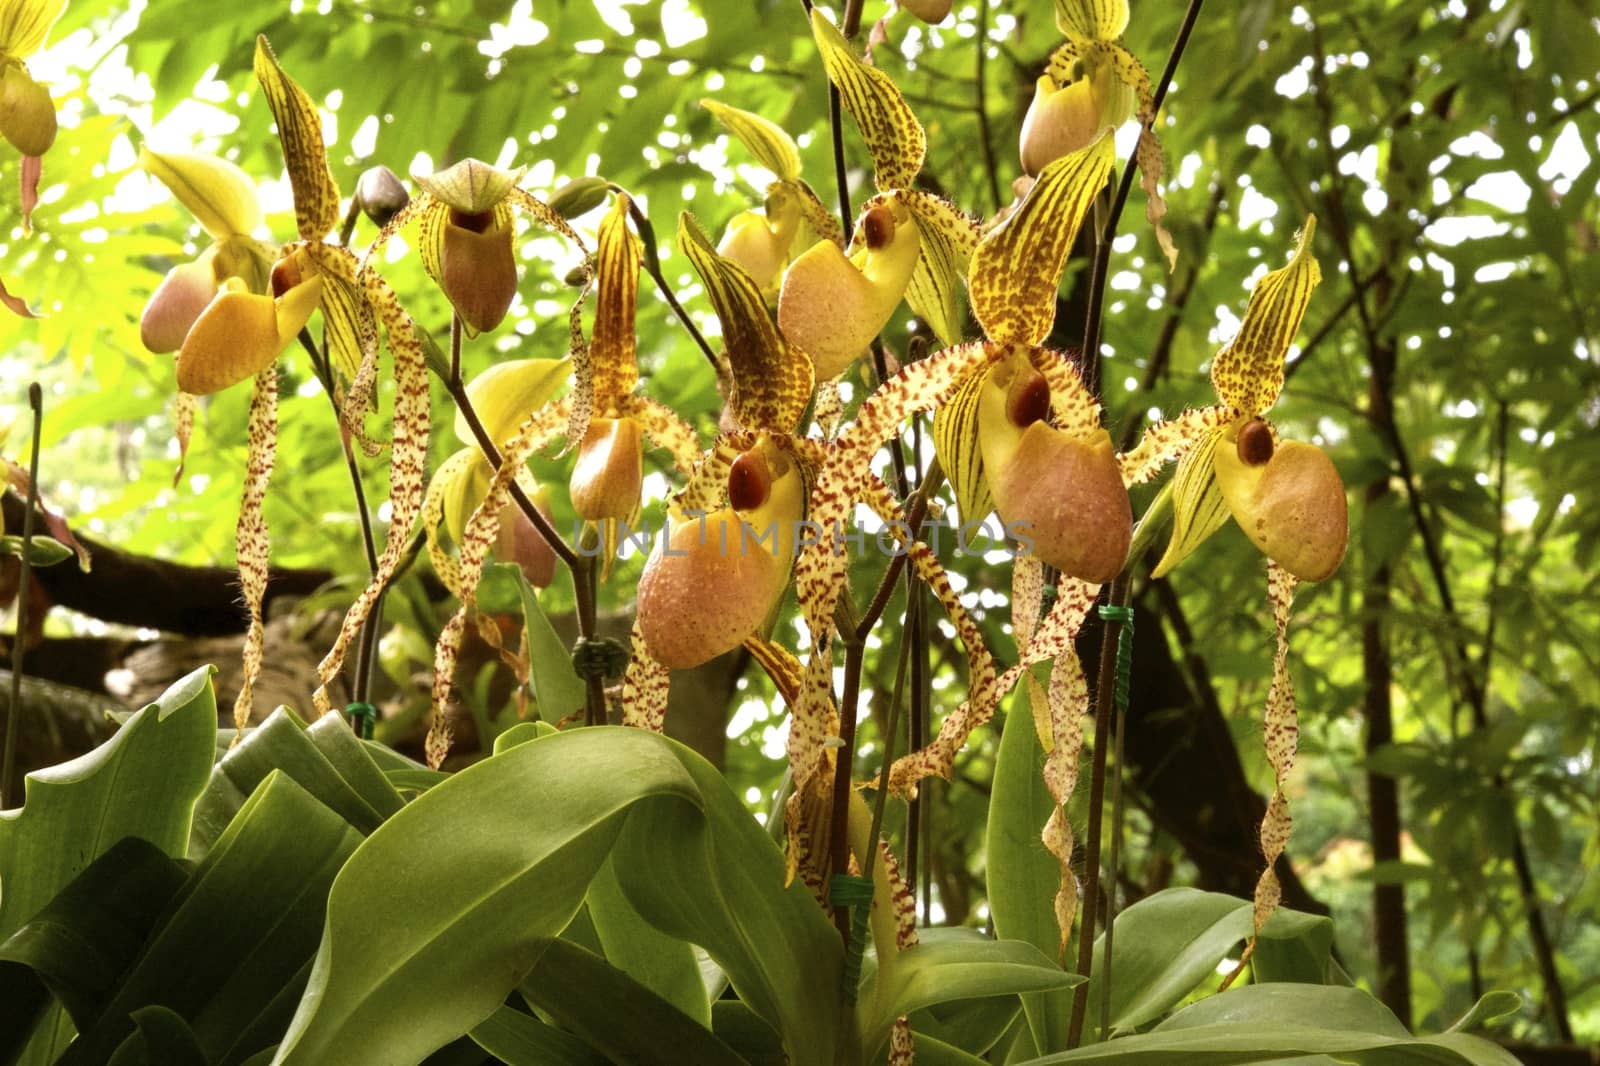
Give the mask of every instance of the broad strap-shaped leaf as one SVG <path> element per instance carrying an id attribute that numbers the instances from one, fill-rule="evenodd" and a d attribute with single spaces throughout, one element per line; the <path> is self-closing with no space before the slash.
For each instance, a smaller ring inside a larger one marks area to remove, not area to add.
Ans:
<path id="1" fill-rule="evenodd" d="M 328 162 L 319 112 L 313 99 L 283 70 L 264 35 L 257 35 L 254 70 L 274 117 L 292 188 L 299 235 L 303 240 L 318 241 L 327 236 L 339 222 L 340 195 Z"/>
<path id="2" fill-rule="evenodd" d="M 686 212 L 680 215 L 678 243 L 701 277 L 719 320 L 734 386 L 731 404 L 734 415 L 744 428 L 788 434 L 796 427 L 814 389 L 811 358 L 783 338 L 771 317 L 759 287 L 742 267 L 718 254 L 693 217 Z"/>
<path id="3" fill-rule="evenodd" d="M 1152 572 L 1152 578 L 1159 578 L 1170 572 L 1226 522 L 1231 513 L 1217 483 L 1213 454 L 1222 442 L 1226 429 L 1223 424 L 1205 429 L 1199 440 L 1180 459 L 1172 483 L 1173 529 L 1166 551 Z"/>
<path id="4" fill-rule="evenodd" d="M 906 292 L 906 300 L 913 312 L 926 321 L 940 340 L 947 345 L 958 344 L 962 338 L 963 305 L 964 301 L 963 282 L 980 235 L 978 223 L 945 199 L 923 191 L 906 189 L 899 194 L 911 211 L 920 236 L 920 256 Z"/>
<path id="5" fill-rule="evenodd" d="M 979 243 L 969 266 L 969 294 L 975 316 L 992 341 L 1039 345 L 1053 326 L 1057 292 L 1065 260 L 1092 203 L 1106 182 L 1114 159 L 1114 143 L 1104 135 L 1085 148 L 1058 159 L 1045 168 L 1018 209 Z"/>
<path id="6" fill-rule="evenodd" d="M 1315 216 L 1308 216 L 1290 263 L 1263 276 L 1254 287 L 1237 336 L 1212 360 L 1211 381 L 1219 399 L 1244 415 L 1254 417 L 1269 409 L 1276 401 L 1283 386 L 1286 357 L 1309 304 L 1312 292 L 1321 279 L 1320 267 L 1310 250 L 1315 228 Z"/>
<path id="7" fill-rule="evenodd" d="M 800 175 L 800 158 L 795 143 L 782 128 L 759 115 L 704 97 L 699 102 L 701 107 L 712 115 L 753 154 L 760 164 L 772 172 L 780 181 L 791 182 L 797 181 Z"/>
<path id="8" fill-rule="evenodd" d="M 601 221 L 598 232 L 596 313 L 590 350 L 594 413 L 603 417 L 613 417 L 618 404 L 631 392 L 638 379 L 635 318 L 641 255 L 639 241 L 627 226 L 630 200 L 626 194 L 617 193 L 611 208 Z"/>
<path id="9" fill-rule="evenodd" d="M 1057 28 L 1070 39 L 1081 41 L 1113 41 L 1124 32 L 1129 20 L 1128 0 L 1055 0 L 1055 20 Z"/>
<path id="10" fill-rule="evenodd" d="M 521 743 L 460 772 L 421 795 L 372 834 L 347 861 L 328 897 L 327 919 L 308 989 L 275 1060 L 281 1064 L 416 1062 L 493 1013 L 542 953 L 543 939 L 557 935 L 577 912 L 593 876 L 632 813 L 659 803 L 671 806 L 667 817 L 696 826 L 701 799 L 695 783 L 662 739 L 632 730 L 597 728 Z M 386 900 L 383 909 L 370 906 L 376 892 Z"/>
<path id="11" fill-rule="evenodd" d="M 247 427 L 247 465 L 236 530 L 236 551 L 241 590 L 249 617 L 242 657 L 240 688 L 233 711 L 235 727 L 242 732 L 250 722 L 253 700 L 253 686 L 261 671 L 265 635 L 262 605 L 267 583 L 270 555 L 270 537 L 263 506 L 273 468 L 277 433 L 277 369 L 274 362 L 256 375 Z"/>
<path id="12" fill-rule="evenodd" d="M 850 44 L 822 11 L 813 7 L 811 14 L 812 29 L 829 79 L 838 90 L 844 107 L 855 119 L 874 162 L 876 187 L 880 190 L 909 189 L 922 166 L 926 152 L 925 131 L 888 74 L 859 60 Z"/>
<path id="13" fill-rule="evenodd" d="M 980 521 L 993 510 L 993 502 L 985 475 L 978 426 L 979 399 L 993 364 L 986 360 L 972 366 L 947 398 L 934 412 L 932 431 L 936 455 L 955 493 L 962 522 Z M 992 346 L 984 345 L 986 353 Z"/>

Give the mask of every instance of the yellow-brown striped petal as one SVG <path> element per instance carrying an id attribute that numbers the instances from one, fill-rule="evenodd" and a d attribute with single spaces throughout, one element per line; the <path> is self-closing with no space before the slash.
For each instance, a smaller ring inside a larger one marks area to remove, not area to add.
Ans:
<path id="1" fill-rule="evenodd" d="M 312 98 L 283 70 L 264 35 L 257 37 L 254 70 L 274 117 L 291 184 L 299 234 L 304 240 L 321 240 L 339 224 L 340 194 L 328 163 L 319 112 Z"/>
<path id="2" fill-rule="evenodd" d="M 1297 243 L 1296 251 L 1287 266 L 1264 275 L 1254 286 L 1238 335 L 1212 360 L 1211 381 L 1218 397 L 1241 414 L 1254 417 L 1268 410 L 1276 401 L 1282 389 L 1286 356 L 1302 321 L 1314 289 L 1321 279 L 1320 267 L 1310 250 L 1315 228 L 1315 216 L 1308 216 Z"/>
<path id="3" fill-rule="evenodd" d="M 710 113 L 754 155 L 759 163 L 768 169 L 781 181 L 794 181 L 800 176 L 800 161 L 797 147 L 787 133 L 775 124 L 759 115 L 706 98 L 699 101 L 701 107 Z"/>
<path id="4" fill-rule="evenodd" d="M 1159 578 L 1170 572 L 1226 522 L 1230 512 L 1217 484 L 1214 461 L 1219 446 L 1228 447 L 1222 443 L 1227 428 L 1220 425 L 1206 430 L 1196 443 L 1183 454 L 1172 480 L 1173 530 L 1166 551 L 1152 573 L 1152 577 Z"/>
<path id="5" fill-rule="evenodd" d="M 594 414 L 601 417 L 614 414 L 622 399 L 631 393 L 638 379 L 635 318 L 641 255 L 639 239 L 629 230 L 628 219 L 629 198 L 620 192 L 599 226 L 597 252 L 597 284 L 596 313 L 590 350 Z"/>
<path id="6" fill-rule="evenodd" d="M 968 274 L 969 294 L 974 314 L 992 341 L 1038 345 L 1046 338 L 1054 321 L 1056 296 L 1065 260 L 1094 199 L 1104 185 L 1113 162 L 1113 139 L 1103 136 L 1090 146 L 1047 165 L 1018 209 L 1006 221 L 986 235 L 973 254 Z"/>
<path id="7" fill-rule="evenodd" d="M 1055 0 L 1055 19 L 1057 27 L 1065 36 L 1075 40 L 1114 40 L 1124 32 L 1129 20 L 1129 10 L 1126 0 Z"/>
<path id="8" fill-rule="evenodd" d="M 911 211 L 920 236 L 920 256 L 906 291 L 905 299 L 913 312 L 927 323 L 942 343 L 952 345 L 961 342 L 965 307 L 964 283 L 971 258 L 979 240 L 980 232 L 977 222 L 947 200 L 919 190 L 903 190 L 900 195 Z"/>
<path id="9" fill-rule="evenodd" d="M 717 254 L 693 217 L 686 212 L 679 216 L 678 243 L 701 277 L 719 320 L 734 384 L 731 406 L 735 416 L 746 429 L 791 433 L 798 422 L 814 390 L 812 359 L 798 346 L 789 344 L 777 330 L 758 285 L 741 267 Z"/>
<path id="10" fill-rule="evenodd" d="M 984 384 L 993 365 L 986 361 L 973 366 L 959 382 L 952 393 L 934 412 L 933 435 L 936 455 L 955 492 L 961 520 L 965 522 L 981 521 L 993 510 L 993 502 L 984 473 L 983 453 L 979 445 L 978 422 L 978 405 Z"/>
<path id="11" fill-rule="evenodd" d="M 921 169 L 927 149 L 925 132 L 889 75 L 861 61 L 839 31 L 819 8 L 811 9 L 812 28 L 829 80 L 838 88 L 842 104 L 856 120 L 875 166 L 875 184 L 881 190 L 909 188 Z"/>

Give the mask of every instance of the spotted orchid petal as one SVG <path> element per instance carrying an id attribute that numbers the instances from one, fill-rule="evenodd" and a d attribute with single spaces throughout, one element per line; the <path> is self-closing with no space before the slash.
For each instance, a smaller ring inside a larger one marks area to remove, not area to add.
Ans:
<path id="1" fill-rule="evenodd" d="M 253 710 L 253 687 L 262 667 L 265 636 L 263 606 L 269 571 L 270 536 L 263 505 L 273 469 L 277 431 L 277 369 L 270 362 L 256 373 L 247 426 L 247 461 L 235 540 L 241 591 L 249 618 L 242 654 L 240 689 L 235 701 L 233 714 L 237 743 L 250 723 Z"/>
<path id="2" fill-rule="evenodd" d="M 319 111 L 308 93 L 284 71 L 264 35 L 258 35 L 256 43 L 254 71 L 274 117 L 289 174 L 299 234 L 304 241 L 321 240 L 334 230 L 340 218 L 340 193 L 329 166 Z"/>
<path id="3" fill-rule="evenodd" d="M 921 169 L 926 153 L 926 134 L 898 88 L 886 73 L 861 61 L 850 44 L 819 8 L 811 10 L 812 30 L 828 77 L 838 90 L 842 104 L 855 119 L 875 166 L 875 185 L 882 191 L 910 188 Z"/>
<path id="4" fill-rule="evenodd" d="M 972 256 L 968 272 L 969 294 L 975 316 L 991 341 L 1041 345 L 1054 323 L 1057 292 L 1065 260 L 1093 200 L 1104 185 L 1115 157 L 1111 138 L 1101 137 L 1089 146 L 1047 166 L 1016 211 L 981 240 Z"/>
<path id="5" fill-rule="evenodd" d="M 630 198 L 619 192 L 599 227 L 597 249 L 596 311 L 590 350 L 594 413 L 604 416 L 615 415 L 623 399 L 631 393 L 638 380 L 635 321 L 641 256 L 640 242 L 628 227 Z"/>
<path id="6" fill-rule="evenodd" d="M 954 345 L 962 341 L 965 300 L 964 285 L 971 258 L 980 238 L 979 223 L 946 200 L 921 190 L 905 189 L 897 194 L 909 208 L 920 238 L 920 254 L 906 290 L 905 299 L 914 314 L 923 319 L 945 345 Z"/>
<path id="7" fill-rule="evenodd" d="M 789 434 L 798 423 L 812 394 L 814 375 L 811 357 L 796 345 L 790 344 L 774 323 L 758 285 L 742 267 L 717 254 L 693 217 L 684 212 L 680 217 L 677 242 L 701 278 L 719 320 L 733 384 L 731 407 L 735 418 L 747 429 Z"/>

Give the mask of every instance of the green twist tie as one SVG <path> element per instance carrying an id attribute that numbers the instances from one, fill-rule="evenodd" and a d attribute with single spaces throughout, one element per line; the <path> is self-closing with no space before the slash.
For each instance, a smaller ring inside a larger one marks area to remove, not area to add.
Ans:
<path id="1" fill-rule="evenodd" d="M 356 701 L 348 704 L 346 710 L 351 719 L 352 727 L 361 739 L 372 739 L 377 715 L 377 708 L 369 702 Z"/>
<path id="2" fill-rule="evenodd" d="M 1041 595 L 1041 616 L 1046 615 L 1052 610 L 1059 596 L 1059 587 L 1054 583 L 1043 584 Z"/>
<path id="3" fill-rule="evenodd" d="M 836 874 L 829 881 L 830 901 L 835 907 L 853 907 L 850 941 L 841 976 L 841 994 L 846 1004 L 852 1006 L 856 1003 L 862 962 L 870 915 L 870 907 L 874 894 L 873 880 L 866 877 Z"/>
<path id="4" fill-rule="evenodd" d="M 620 677 L 626 669 L 631 658 L 628 648 L 618 641 L 604 638 L 580 638 L 574 644 L 571 658 L 574 670 L 581 678 L 588 679 L 610 680 Z"/>
<path id="5" fill-rule="evenodd" d="M 1120 712 L 1126 712 L 1130 701 L 1132 645 L 1134 633 L 1134 610 L 1129 606 L 1101 605 L 1098 609 L 1099 616 L 1107 623 L 1120 623 L 1121 627 L 1118 639 L 1114 693 L 1115 707 Z"/>

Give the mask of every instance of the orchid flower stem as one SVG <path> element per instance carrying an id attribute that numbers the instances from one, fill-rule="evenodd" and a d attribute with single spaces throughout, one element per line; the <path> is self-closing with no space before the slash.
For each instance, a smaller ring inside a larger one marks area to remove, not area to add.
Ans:
<path id="1" fill-rule="evenodd" d="M 462 415 L 485 458 L 493 468 L 498 469 L 501 462 L 499 448 L 489 435 L 471 401 L 459 371 L 460 349 L 460 318 L 453 316 L 451 336 L 451 375 L 445 384 L 458 410 Z M 585 562 L 560 536 L 544 515 L 526 494 L 516 480 L 512 479 L 508 485 L 509 494 L 568 570 L 576 575 Z"/>
<path id="2" fill-rule="evenodd" d="M 1137 142 L 1125 166 L 1105 224 L 1098 232 L 1096 256 L 1091 275 L 1094 280 L 1091 286 L 1085 324 L 1084 361 L 1097 372 L 1088 383 L 1091 390 L 1098 391 L 1098 371 L 1105 282 L 1109 267 L 1109 257 L 1123 209 L 1129 196 L 1137 168 Z M 1153 97 L 1152 116 L 1158 115 L 1200 12 L 1203 0 L 1190 0 L 1171 51 Z"/>
<path id="3" fill-rule="evenodd" d="M 1096 923 L 1099 909 L 1100 865 L 1103 819 L 1099 816 L 1104 802 L 1107 763 L 1116 679 L 1117 649 L 1122 623 L 1108 619 L 1104 624 L 1096 693 L 1088 827 L 1085 849 L 1085 883 L 1083 895 L 1083 914 L 1079 934 L 1077 972 L 1086 977 L 1091 976 Z M 1088 981 L 1074 989 L 1068 1036 L 1068 1049 L 1080 1046 L 1088 1001 Z M 1113 581 L 1107 596 L 1108 605 L 1125 607 L 1129 601 L 1129 580 L 1126 570 Z"/>
<path id="4" fill-rule="evenodd" d="M 1110 1004 L 1114 957 L 1113 946 L 1116 912 L 1116 898 L 1120 869 L 1120 854 L 1123 831 L 1123 806 L 1122 801 L 1127 709 L 1125 703 L 1118 699 L 1114 724 L 1110 851 L 1107 866 L 1107 921 L 1104 934 L 1103 970 L 1100 982 L 1099 1028 L 1100 1040 L 1104 1041 L 1110 1038 Z"/>
<path id="5" fill-rule="evenodd" d="M 572 575 L 579 636 L 583 640 L 593 639 L 596 629 L 596 600 L 592 559 L 583 558 L 563 540 L 542 512 L 527 495 L 516 479 L 508 481 L 509 495 Z M 488 463 L 498 471 L 503 459 L 498 446 L 490 436 L 472 403 L 460 371 L 463 325 L 459 314 L 453 314 L 451 324 L 450 374 L 446 387 Z M 586 721 L 592 724 L 605 722 L 606 718 L 603 678 L 593 677 L 586 680 Z"/>
<path id="6" fill-rule="evenodd" d="M 629 214 L 640 237 L 643 248 L 642 261 L 645 269 L 655 283 L 658 290 L 673 312 L 700 349 L 714 371 L 720 370 L 717 356 L 675 295 L 662 273 L 656 246 L 657 242 L 653 226 L 648 218 L 639 207 L 636 198 L 629 195 Z M 626 193 L 620 186 L 613 184 L 609 186 L 616 193 Z"/>
<path id="7" fill-rule="evenodd" d="M 993 211 L 998 212 L 1003 206 L 998 176 L 998 169 L 993 147 L 986 101 L 986 84 L 985 77 L 988 43 L 989 15 L 989 0 L 979 0 L 978 7 L 976 35 L 975 88 L 975 109 L 980 142 L 989 192 Z"/>
<path id="8" fill-rule="evenodd" d="M 851 787 L 853 758 L 855 749 L 857 708 L 864 659 L 865 643 L 859 640 L 851 640 L 846 643 L 845 675 L 839 710 L 841 746 L 835 751 L 835 768 L 832 798 L 829 869 L 834 873 L 847 872 L 849 851 L 847 824 L 848 798 Z M 850 937 L 851 916 L 849 906 L 834 907 L 835 923 L 848 949 Z"/>
<path id="9" fill-rule="evenodd" d="M 352 700 L 359 702 L 368 702 L 377 635 L 381 628 L 381 612 L 386 589 L 379 594 L 362 629 L 351 692 Z M 341 431 L 341 446 L 351 482 L 364 549 L 370 574 L 375 576 L 378 571 L 378 553 L 360 472 L 348 436 Z M 310 355 L 315 373 L 332 408 L 335 420 L 342 430 L 343 418 L 333 387 L 333 380 L 326 345 L 316 346 L 307 328 L 301 328 L 297 339 Z"/>
<path id="10" fill-rule="evenodd" d="M 23 522 L 15 633 L 12 641 L 10 692 L 4 745 L 3 766 L 0 770 L 0 808 L 4 808 L 12 801 L 19 719 L 22 711 L 21 684 L 29 623 L 30 588 L 35 511 L 38 505 L 38 485 L 42 422 L 42 390 L 38 382 L 31 382 L 28 389 L 28 399 L 33 419 L 28 491 Z"/>

